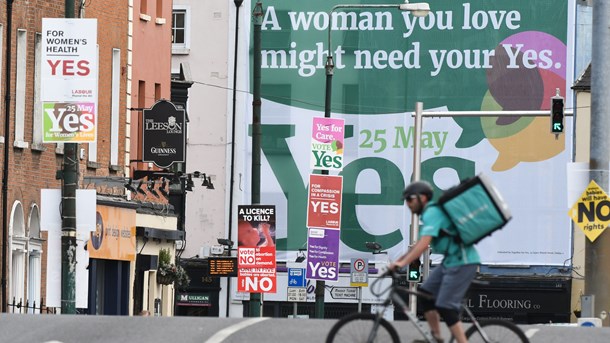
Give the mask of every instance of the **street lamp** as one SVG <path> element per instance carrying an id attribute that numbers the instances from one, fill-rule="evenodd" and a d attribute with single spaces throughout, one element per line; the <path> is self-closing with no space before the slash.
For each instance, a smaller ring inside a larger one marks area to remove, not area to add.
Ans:
<path id="1" fill-rule="evenodd" d="M 306 254 L 305 256 L 306 249 L 302 248 L 298 250 L 297 257 L 295 260 L 295 263 L 300 263 L 306 260 Z"/>
<path id="2" fill-rule="evenodd" d="M 428 3 L 415 3 L 411 4 L 406 0 L 401 4 L 340 4 L 335 6 L 329 11 L 328 40 L 328 51 L 326 65 L 325 64 L 326 74 L 325 107 L 324 118 L 331 118 L 331 101 L 332 79 L 334 71 L 334 64 L 332 55 L 331 32 L 332 14 L 336 9 L 355 8 L 394 8 L 403 11 L 410 11 L 413 16 L 420 17 L 427 16 L 430 11 L 430 7 Z M 325 281 L 318 280 L 316 283 L 315 306 L 315 318 L 323 318 L 324 308 L 324 297 Z M 322 175 L 328 175 L 328 170 L 322 170 Z"/>
<path id="3" fill-rule="evenodd" d="M 327 59 L 325 67 L 326 71 L 326 82 L 325 105 L 325 118 L 330 118 L 332 78 L 334 71 L 334 66 L 331 39 L 331 23 L 332 14 L 336 9 L 355 8 L 394 8 L 403 11 L 410 11 L 414 17 L 423 17 L 428 15 L 430 11 L 430 7 L 428 3 L 411 3 L 407 0 L 401 4 L 340 4 L 335 6 L 329 11 L 328 40 L 328 50 Z"/>

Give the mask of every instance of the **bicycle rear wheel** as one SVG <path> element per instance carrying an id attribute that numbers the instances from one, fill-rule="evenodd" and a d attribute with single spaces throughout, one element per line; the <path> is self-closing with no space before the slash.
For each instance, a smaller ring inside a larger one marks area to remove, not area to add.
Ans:
<path id="1" fill-rule="evenodd" d="M 489 342 L 494 343 L 498 342 L 505 343 L 519 342 L 526 343 L 530 342 L 523 332 L 518 326 L 511 322 L 503 320 L 497 320 L 491 319 L 489 320 L 483 320 L 479 322 L 483 330 L 487 335 Z M 486 342 L 480 333 L 473 324 L 465 333 L 469 343 Z"/>
<path id="2" fill-rule="evenodd" d="M 331 329 L 326 339 L 326 343 L 339 343 L 343 342 L 356 343 L 363 343 L 367 341 L 374 327 L 376 319 L 376 315 L 371 313 L 354 313 L 340 319 Z M 375 335 L 372 342 L 388 342 L 399 343 L 400 341 L 397 333 L 394 327 L 385 319 L 381 318 Z"/>

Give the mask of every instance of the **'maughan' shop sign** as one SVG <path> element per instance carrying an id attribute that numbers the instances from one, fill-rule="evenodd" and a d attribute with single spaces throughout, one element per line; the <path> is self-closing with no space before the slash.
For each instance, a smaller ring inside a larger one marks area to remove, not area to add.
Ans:
<path id="1" fill-rule="evenodd" d="M 185 111 L 176 108 L 174 104 L 165 100 L 160 100 L 149 109 L 143 110 L 143 162 L 151 162 L 161 168 L 166 168 L 177 162 L 184 162 L 185 158 L 185 139 L 186 135 L 185 118 Z"/>

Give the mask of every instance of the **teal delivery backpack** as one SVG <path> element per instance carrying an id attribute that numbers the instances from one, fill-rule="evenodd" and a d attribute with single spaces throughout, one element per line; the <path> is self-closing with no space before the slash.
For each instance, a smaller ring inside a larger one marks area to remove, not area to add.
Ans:
<path id="1" fill-rule="evenodd" d="M 463 181 L 458 185 L 448 190 L 439 198 L 438 202 L 441 207 L 447 214 L 457 228 L 460 240 L 466 245 L 471 245 L 476 243 L 490 235 L 495 231 L 502 228 L 512 217 L 509 209 L 502 197 L 489 178 L 481 174 Z"/>

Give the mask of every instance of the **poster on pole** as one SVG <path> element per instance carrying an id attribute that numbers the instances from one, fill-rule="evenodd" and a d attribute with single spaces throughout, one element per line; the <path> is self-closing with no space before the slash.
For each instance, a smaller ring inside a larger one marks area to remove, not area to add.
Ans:
<path id="1" fill-rule="evenodd" d="M 96 141 L 98 91 L 97 87 L 98 69 L 97 44 L 97 19 L 51 18 L 42 18 L 42 27 L 41 97 L 43 118 L 43 143 L 67 142 L 72 143 L 87 143 Z"/>
<path id="2" fill-rule="evenodd" d="M 342 184 L 343 180 L 342 176 L 319 175 L 311 174 L 309 180 L 309 190 L 307 220 L 307 227 L 329 228 L 334 229 L 340 229 L 341 225 L 341 212 Z"/>
<path id="3" fill-rule="evenodd" d="M 317 228 L 310 228 L 308 231 L 307 268 L 306 278 L 311 280 L 332 281 L 337 281 L 339 276 L 339 248 L 340 230 Z"/>
<path id="4" fill-rule="evenodd" d="M 610 201 L 608 196 L 604 190 L 592 179 L 587 187 L 569 211 L 569 215 L 577 226 L 581 229 L 590 242 L 594 242 L 607 228 L 610 223 Z"/>
<path id="5" fill-rule="evenodd" d="M 315 117 L 313 119 L 310 166 L 313 169 L 335 171 L 341 171 L 343 167 L 344 135 L 344 119 L 337 118 Z"/>
<path id="6" fill-rule="evenodd" d="M 276 293 L 276 270 L 275 225 L 275 206 L 271 205 L 239 205 L 238 210 L 238 292 L 261 293 Z"/>

